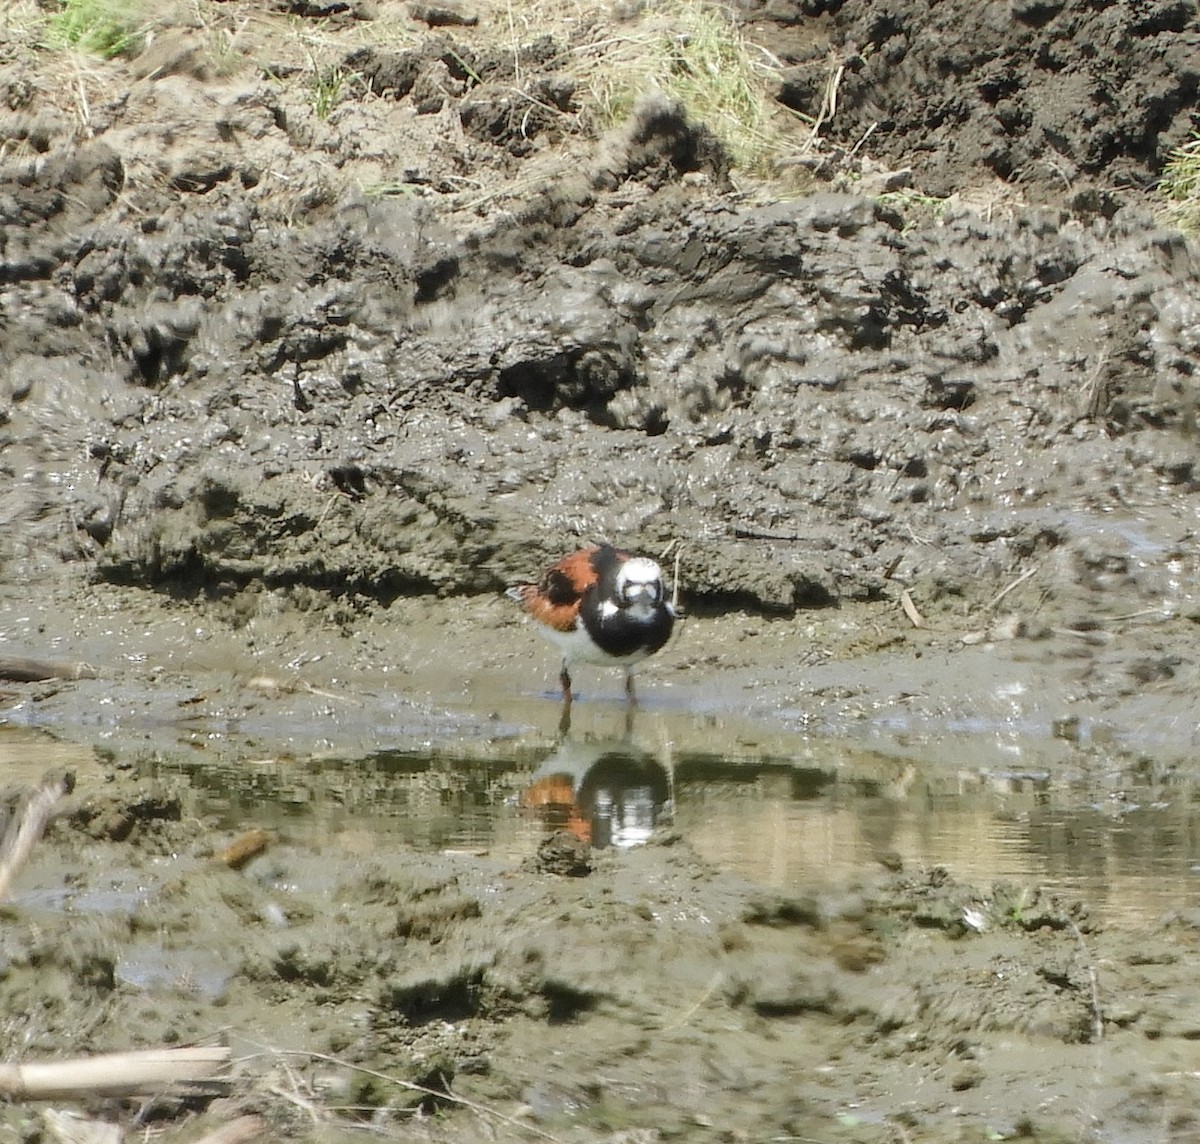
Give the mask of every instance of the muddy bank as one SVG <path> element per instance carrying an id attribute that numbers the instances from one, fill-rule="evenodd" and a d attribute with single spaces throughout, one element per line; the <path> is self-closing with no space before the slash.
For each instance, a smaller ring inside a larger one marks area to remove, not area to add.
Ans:
<path id="1" fill-rule="evenodd" d="M 868 874 L 836 893 L 768 892 L 707 866 L 669 829 L 634 851 L 593 852 L 577 878 L 550 873 L 532 852 L 522 863 L 456 854 L 367 853 L 353 830 L 330 835 L 318 846 L 280 838 L 239 872 L 213 859 L 230 836 L 190 816 L 187 795 L 167 789 L 134 792 L 112 771 L 82 782 L 77 804 L 53 829 L 6 928 L 3 992 L 26 1056 L 226 1038 L 235 1050 L 235 1094 L 208 1108 L 205 1125 L 247 1110 L 265 1112 L 278 1134 L 348 1139 L 368 1124 L 388 1137 L 600 1140 L 800 1136 L 867 1141 L 892 1139 L 897 1125 L 925 1140 L 1001 1137 L 1161 1140 L 1163 1124 L 1189 1125 L 1194 1094 L 1186 1063 L 1194 1029 L 1177 975 L 1197 944 L 1194 921 L 1186 911 L 1134 936 L 1096 926 L 1083 909 L 1021 886 L 969 888 L 940 871 Z M 167 1100 L 142 1112 L 153 1120 L 181 1115 Z"/>
<path id="2" fill-rule="evenodd" d="M 693 604 L 779 613 L 909 591 L 922 609 L 998 588 L 1037 561 L 1054 568 L 1045 595 L 1062 606 L 1184 608 L 1192 553 L 1175 543 L 1195 513 L 1191 427 L 1197 268 L 1181 237 L 1154 229 L 1143 197 L 978 213 L 948 200 L 934 215 L 824 190 L 762 205 L 762 189 L 734 191 L 706 129 L 655 97 L 599 142 L 565 112 L 523 152 L 506 136 L 471 134 L 482 93 L 468 77 L 450 83 L 440 113 L 423 115 L 376 51 L 324 119 L 294 91 L 188 67 L 113 62 L 93 129 L 82 143 L 28 56 L 12 50 L 6 69 L 19 106 L 5 178 L 4 459 L 12 479 L 0 495 L 7 576 L 53 578 L 66 559 L 115 582 L 227 593 L 260 586 L 389 600 L 406 593 L 491 593 L 579 539 L 601 535 L 654 550 L 685 541 L 684 587 Z M 1126 29 L 1172 91 L 1140 131 L 1087 140 L 1025 132 L 1024 143 L 1154 163 L 1179 132 L 1160 128 L 1194 87 L 1194 72 L 1172 65 L 1196 34 L 1195 20 L 1172 8 Z M 404 197 L 364 193 L 363 117 L 403 157 L 425 140 L 431 162 L 468 162 L 497 197 L 480 204 L 417 181 Z M 1037 41 L 1085 48 L 1103 15 L 1070 5 L 1018 17 L 1011 51 Z M 341 180 L 298 211 L 244 165 L 252 160 L 296 177 L 326 150 L 339 155 Z M 904 17 L 869 58 L 911 97 L 910 69 L 935 69 Z M 842 11 L 808 24 L 800 7 L 783 23 L 817 43 L 875 42 Z M 526 82 L 552 84 L 567 57 L 533 49 L 519 57 Z M 409 69 L 445 67 L 444 33 L 417 32 Z M 490 80 L 482 30 L 465 27 L 463 53 L 477 79 Z M 1007 98 L 1072 113 L 1032 84 Z M 575 165 L 573 177 L 536 180 L 552 153 Z M 352 57 L 360 23 L 328 25 Z M 184 20 L 146 53 L 201 33 Z M 219 169 L 212 178 L 179 174 L 205 158 Z M 1100 525 L 1124 515 L 1136 529 Z"/>
<path id="3" fill-rule="evenodd" d="M 87 248 L 39 312 L 15 299 L 8 348 L 10 458 L 25 458 L 8 492 L 8 562 L 14 574 L 44 572 L 67 554 L 116 582 L 236 589 L 255 584 L 392 598 L 403 592 L 494 592 L 582 536 L 632 537 L 654 551 L 676 538 L 687 543 L 684 586 L 692 601 L 776 612 L 884 595 L 890 578 L 930 604 L 1018 574 L 1031 559 L 1050 558 L 1063 574 L 1062 592 L 1078 595 L 1100 577 L 1158 600 L 1162 585 L 1127 583 L 1136 541 L 1110 530 L 1096 552 L 1100 515 L 1130 509 L 1188 515 L 1194 481 L 1187 435 L 1196 271 L 1182 239 L 1154 231 L 1139 215 L 1088 224 L 1042 215 L 990 225 L 969 214 L 906 231 L 899 216 L 866 201 L 826 195 L 739 213 L 666 195 L 647 208 L 630 236 L 503 227 L 464 246 L 440 236 L 423 208 L 360 203 L 334 221 L 279 235 L 250 211 L 190 212 L 150 236 Z M 73 314 L 70 350 L 51 354 L 60 305 Z M 177 282 L 151 269 L 176 260 L 200 258 Z M 433 261 L 443 268 L 429 297 L 414 282 Z"/>
<path id="4" fill-rule="evenodd" d="M 10 1059 L 226 1039 L 238 1060 L 227 1098 L 94 1107 L 127 1127 L 162 1122 L 175 1139 L 244 1110 L 263 1112 L 278 1136 L 645 1141 L 664 1139 L 1185 1139 L 1194 1134 L 1193 895 L 1124 925 L 1031 885 L 979 885 L 897 859 L 885 833 L 858 843 L 859 867 L 837 882 L 803 866 L 782 891 L 744 880 L 695 850 L 714 821 L 684 804 L 643 849 L 590 851 L 577 840 L 476 854 L 389 843 L 352 818 L 367 759 L 389 750 L 508 760 L 489 790 L 515 799 L 572 744 L 632 743 L 657 760 L 711 754 L 849 774 L 853 748 L 879 749 L 896 771 L 869 782 L 949 798 L 956 784 L 1052 783 L 1113 831 L 1088 862 L 1131 844 L 1116 828 L 1135 803 L 1194 803 L 1197 263 L 1185 238 L 1156 226 L 1142 185 L 1189 127 L 1198 21 L 1187 5 L 1018 4 L 1004 18 L 960 5 L 743 4 L 746 30 L 777 57 L 779 101 L 808 114 L 782 153 L 786 190 L 741 172 L 709 129 L 657 94 L 608 127 L 586 107 L 575 64 L 656 6 L 503 23 L 484 9 L 434 28 L 423 5 L 307 5 L 297 19 L 234 0 L 164 11 L 137 56 L 50 73 L 37 33 L 0 16 L 0 124 L 0 651 L 92 665 L 81 677 L 2 685 L 5 772 L 22 785 L 70 751 L 79 786 L 7 904 L 0 973 Z M 553 660 L 498 592 L 581 540 L 603 537 L 657 554 L 678 543 L 686 624 L 647 672 L 637 727 L 627 731 L 616 680 L 585 676 L 571 742 L 558 739 Z M 320 797 L 345 811 L 307 830 L 285 810 L 315 789 L 287 771 L 317 758 L 329 763 Z M 237 871 L 213 858 L 256 819 L 256 798 L 278 836 Z M 1161 844 L 1182 856 L 1190 816 L 1164 823 Z M 47 1135 L 16 1105 L 5 1122 L 26 1140 Z M 1082 863 L 1067 822 L 1056 856 Z"/>

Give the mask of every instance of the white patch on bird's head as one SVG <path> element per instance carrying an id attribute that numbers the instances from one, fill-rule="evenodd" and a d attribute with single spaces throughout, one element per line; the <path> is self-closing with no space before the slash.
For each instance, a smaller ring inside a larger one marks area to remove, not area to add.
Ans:
<path id="1" fill-rule="evenodd" d="M 644 557 L 632 557 L 623 563 L 617 571 L 615 586 L 616 597 L 621 606 L 639 602 L 659 603 L 663 600 L 664 589 L 661 569 L 656 562 Z"/>

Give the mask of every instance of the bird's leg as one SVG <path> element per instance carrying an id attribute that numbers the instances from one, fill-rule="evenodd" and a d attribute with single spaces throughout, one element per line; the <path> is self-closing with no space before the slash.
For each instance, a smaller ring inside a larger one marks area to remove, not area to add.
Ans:
<path id="1" fill-rule="evenodd" d="M 634 680 L 633 671 L 627 667 L 626 672 L 625 688 L 627 700 L 630 706 L 635 708 L 637 705 L 637 699 L 634 686 Z"/>
<path id="2" fill-rule="evenodd" d="M 567 665 L 564 660 L 560 675 L 560 682 L 562 687 L 563 701 L 558 729 L 560 736 L 565 736 L 569 733 L 571 724 L 571 707 L 572 703 L 571 680 Z"/>

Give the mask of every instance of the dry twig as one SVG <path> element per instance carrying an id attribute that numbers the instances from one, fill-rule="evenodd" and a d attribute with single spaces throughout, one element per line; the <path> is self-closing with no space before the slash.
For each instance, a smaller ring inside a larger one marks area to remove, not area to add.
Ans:
<path id="1" fill-rule="evenodd" d="M 222 1046 L 171 1048 L 108 1054 L 71 1060 L 39 1063 L 0 1063 L 0 1095 L 8 1099 L 52 1099 L 81 1096 L 118 1096 L 157 1091 L 168 1085 L 187 1085 L 202 1081 L 213 1083 L 212 1074 L 229 1061 L 230 1049 Z"/>
<path id="2" fill-rule="evenodd" d="M 56 804 L 74 789 L 75 778 L 72 772 L 52 773 L 45 776 L 40 785 L 26 792 L 19 801 L 0 843 L 0 901 L 7 899 L 13 881 L 28 859 L 34 847 L 41 836 Z"/>
<path id="3" fill-rule="evenodd" d="M 1092 1030 L 1094 1043 L 1099 1043 L 1103 1038 L 1103 1011 L 1100 1000 L 1097 974 L 1083 935 L 1075 921 L 1069 921 L 1069 929 L 1079 946 L 1082 953 L 1089 978 L 1090 986 L 1090 1005 L 1092 1021 Z"/>
<path id="4" fill-rule="evenodd" d="M 285 1065 L 288 1057 L 300 1057 L 336 1065 L 372 1077 L 408 1091 L 419 1093 L 468 1109 L 483 1117 L 489 1117 L 554 1144 L 564 1144 L 561 1139 L 529 1122 L 507 1115 L 492 1107 L 455 1094 L 447 1089 L 437 1089 L 407 1081 L 402 1078 L 349 1062 L 331 1055 L 314 1051 L 300 1050 L 274 1049 L 269 1051 L 271 1055 Z M 291 1096 L 295 1102 L 303 1107 L 304 1101 Z"/>
<path id="5" fill-rule="evenodd" d="M 1039 567 L 1035 566 L 1028 569 L 998 592 L 984 607 L 985 611 L 996 607 L 1008 594 L 1037 573 Z"/>
<path id="6" fill-rule="evenodd" d="M 5 656 L 0 658 L 0 678 L 16 682 L 37 682 L 54 679 L 76 680 L 96 677 L 97 672 L 91 665 L 84 663 L 69 663 L 41 660 L 28 657 Z"/>
<path id="7" fill-rule="evenodd" d="M 916 606 L 908 590 L 903 588 L 900 594 L 900 604 L 905 614 L 915 628 L 922 628 L 925 622 L 923 617 Z"/>

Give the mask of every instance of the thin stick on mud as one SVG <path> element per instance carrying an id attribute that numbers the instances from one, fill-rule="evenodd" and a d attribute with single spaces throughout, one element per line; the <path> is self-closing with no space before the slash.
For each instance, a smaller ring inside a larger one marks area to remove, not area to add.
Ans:
<path id="1" fill-rule="evenodd" d="M 1008 594 L 1037 573 L 1038 567 L 1034 566 L 1023 573 L 998 592 L 985 606 L 984 610 L 988 610 L 998 605 Z"/>
<path id="2" fill-rule="evenodd" d="M 38 682 L 55 679 L 72 680 L 94 678 L 98 675 L 95 668 L 85 662 L 59 662 L 19 656 L 0 656 L 0 679 L 16 682 Z"/>
<path id="3" fill-rule="evenodd" d="M 27 861 L 34 847 L 41 836 L 57 803 L 74 789 L 75 780 L 72 772 L 53 772 L 43 778 L 41 784 L 27 792 L 20 799 L 0 843 L 0 901 L 6 901 L 15 877 Z"/>
<path id="4" fill-rule="evenodd" d="M 1082 933 L 1075 921 L 1069 921 L 1069 928 L 1076 940 L 1084 957 L 1086 968 L 1089 976 L 1093 1042 L 1098 1044 L 1103 1038 L 1103 1012 L 1100 1001 L 1097 973 Z"/>
<path id="5" fill-rule="evenodd" d="M 81 1096 L 119 1096 L 158 1091 L 169 1085 L 190 1085 L 198 1082 L 215 1083 L 212 1074 L 228 1062 L 231 1050 L 223 1045 L 186 1048 L 145 1050 L 42 1063 L 0 1063 L 0 1096 L 10 1099 L 52 1099 Z"/>

